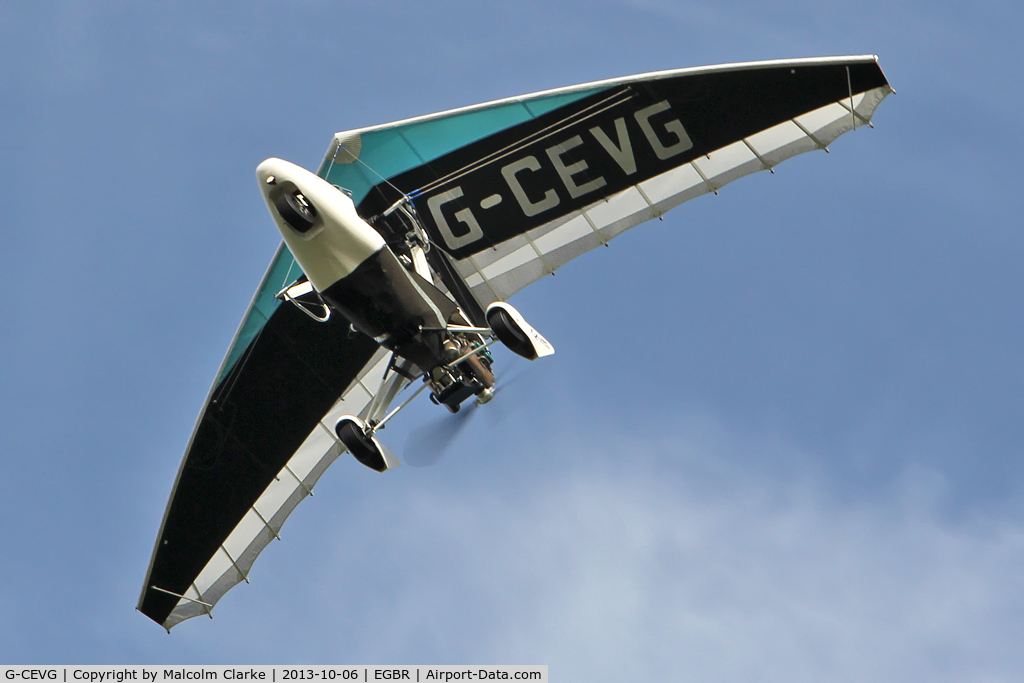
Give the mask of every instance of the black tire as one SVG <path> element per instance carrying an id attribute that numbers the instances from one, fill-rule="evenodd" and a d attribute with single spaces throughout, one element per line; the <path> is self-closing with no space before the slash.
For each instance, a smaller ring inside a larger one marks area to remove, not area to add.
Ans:
<path id="1" fill-rule="evenodd" d="M 275 208 L 286 223 L 299 233 L 306 233 L 315 223 L 317 215 L 316 210 L 300 192 L 286 192 L 279 195 L 274 201 Z"/>
<path id="2" fill-rule="evenodd" d="M 526 334 L 515 322 L 507 312 L 500 308 L 494 308 L 487 315 L 487 323 L 500 341 L 513 352 L 530 360 L 535 360 L 537 356 L 533 346 Z"/>
<path id="3" fill-rule="evenodd" d="M 371 438 L 367 437 L 355 423 L 349 420 L 345 420 L 336 426 L 336 432 L 339 438 L 345 446 L 360 463 L 378 472 L 383 472 L 388 469 L 383 455 L 376 447 Z"/>

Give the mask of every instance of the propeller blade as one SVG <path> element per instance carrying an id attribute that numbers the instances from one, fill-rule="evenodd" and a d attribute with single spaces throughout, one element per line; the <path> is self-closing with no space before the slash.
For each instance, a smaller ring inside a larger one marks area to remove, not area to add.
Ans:
<path id="1" fill-rule="evenodd" d="M 407 441 L 404 449 L 405 463 L 413 467 L 428 467 L 436 464 L 454 443 L 478 410 L 469 403 L 458 413 L 430 423 L 412 432 Z"/>

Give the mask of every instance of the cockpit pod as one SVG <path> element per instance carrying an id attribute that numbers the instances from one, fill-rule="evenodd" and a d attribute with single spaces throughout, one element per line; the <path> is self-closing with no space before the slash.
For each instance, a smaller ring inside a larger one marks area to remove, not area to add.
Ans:
<path id="1" fill-rule="evenodd" d="M 386 246 L 383 237 L 358 216 L 351 198 L 313 173 L 282 159 L 269 158 L 258 166 L 256 175 L 267 206 L 289 249 L 317 291 L 324 292 L 335 283 L 351 274 L 361 264 Z"/>

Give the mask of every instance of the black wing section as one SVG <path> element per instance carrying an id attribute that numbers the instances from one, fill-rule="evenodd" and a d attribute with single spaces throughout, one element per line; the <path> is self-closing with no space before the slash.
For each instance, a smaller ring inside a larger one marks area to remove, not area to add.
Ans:
<path id="1" fill-rule="evenodd" d="M 467 257 L 679 166 L 684 165 L 769 128 L 825 106 L 889 84 L 876 61 L 856 61 L 851 63 L 799 64 L 699 73 L 621 83 L 465 146 L 376 185 L 359 206 L 360 215 L 379 215 L 405 194 L 410 195 L 432 239 L 458 260 Z"/>
<path id="2" fill-rule="evenodd" d="M 349 338 L 347 320 L 335 314 L 325 323 L 316 322 L 292 304 L 280 304 L 228 373 L 219 379 L 203 410 L 188 447 L 167 508 L 138 607 L 147 616 L 168 628 L 185 618 L 206 612 L 225 591 L 242 579 L 265 542 L 229 553 L 224 544 L 246 517 L 256 515 L 265 526 L 253 536 L 274 537 L 283 519 L 270 520 L 280 508 L 275 502 L 261 513 L 254 505 L 284 475 L 295 477 L 298 500 L 290 501 L 285 516 L 308 491 L 326 464 L 297 474 L 286 468 L 292 458 L 318 427 L 321 420 L 375 356 L 380 346 L 364 335 Z M 208 586 L 196 586 L 198 576 L 218 563 L 227 567 L 229 576 L 214 567 Z M 328 436 L 319 443 L 327 443 L 337 458 L 338 448 Z"/>

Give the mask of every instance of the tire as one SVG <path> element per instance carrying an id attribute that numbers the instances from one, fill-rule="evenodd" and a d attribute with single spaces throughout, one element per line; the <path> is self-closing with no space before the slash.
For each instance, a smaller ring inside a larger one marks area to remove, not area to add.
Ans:
<path id="1" fill-rule="evenodd" d="M 501 342 L 513 352 L 528 359 L 533 360 L 537 358 L 533 345 L 525 333 L 505 310 L 496 307 L 488 314 L 487 321 L 489 326 Z"/>
<path id="2" fill-rule="evenodd" d="M 274 201 L 275 207 L 285 222 L 296 231 L 303 234 L 310 230 L 315 223 L 317 215 L 316 210 L 300 192 L 283 192 Z"/>
<path id="3" fill-rule="evenodd" d="M 345 446 L 360 463 L 378 472 L 384 472 L 387 467 L 383 454 L 379 451 L 371 438 L 367 437 L 355 423 L 348 419 L 339 423 L 336 427 L 336 432 L 339 438 Z"/>

